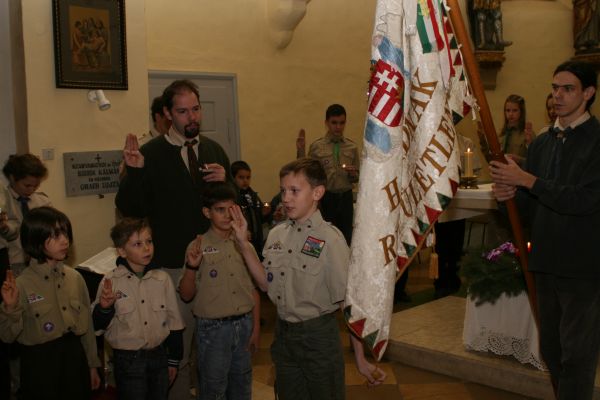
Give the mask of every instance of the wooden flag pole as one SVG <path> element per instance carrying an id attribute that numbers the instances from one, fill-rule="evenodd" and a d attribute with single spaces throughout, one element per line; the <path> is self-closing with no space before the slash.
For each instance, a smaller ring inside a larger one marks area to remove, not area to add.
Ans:
<path id="1" fill-rule="evenodd" d="M 485 94 L 479 71 L 472 48 L 469 37 L 467 34 L 458 3 L 458 0 L 447 0 L 447 3 L 450 8 L 449 14 L 458 43 L 462 45 L 461 50 L 466 71 L 475 97 L 480 108 L 479 113 L 482 123 L 487 141 L 492 155 L 492 159 L 506 163 L 501 147 L 499 143 L 489 107 Z M 515 201 L 515 199 L 506 201 L 506 205 L 510 222 L 512 227 L 515 243 L 519 251 L 519 258 L 524 274 L 528 291 L 529 300 L 535 320 L 538 325 L 538 319 L 536 294 L 533 274 L 528 270 L 527 249 Z"/>

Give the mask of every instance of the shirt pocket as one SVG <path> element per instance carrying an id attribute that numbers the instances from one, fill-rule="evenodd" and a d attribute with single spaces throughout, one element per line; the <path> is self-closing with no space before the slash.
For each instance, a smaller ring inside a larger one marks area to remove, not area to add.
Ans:
<path id="1" fill-rule="evenodd" d="M 68 328 L 72 328 L 75 334 L 83 334 L 88 330 L 89 326 L 89 316 L 90 312 L 88 307 L 78 299 L 70 299 L 70 309 L 73 320 Z M 66 318 L 64 322 L 67 322 Z"/>
<path id="2" fill-rule="evenodd" d="M 317 258 L 305 255 L 302 255 L 297 262 L 292 264 L 292 268 L 295 278 L 293 281 L 293 289 L 294 293 L 302 293 L 302 297 L 314 300 L 319 288 L 323 285 L 323 278 L 321 277 L 323 269 L 322 262 Z"/>
<path id="3" fill-rule="evenodd" d="M 38 333 L 36 336 L 43 338 L 55 328 L 56 321 L 53 321 L 52 316 L 53 306 L 46 302 L 37 302 L 30 305 L 31 315 L 31 322 L 35 329 Z M 52 327 L 53 329 L 45 328 L 43 326 Z"/>
<path id="4" fill-rule="evenodd" d="M 167 304 L 165 299 L 163 295 L 157 293 L 156 296 L 151 298 L 151 303 L 153 315 L 154 318 L 160 328 L 159 329 L 168 329 L 168 321 Z"/>
<path id="5" fill-rule="evenodd" d="M 135 304 L 133 299 L 129 298 L 121 298 L 115 302 L 115 315 L 119 321 L 126 323 L 127 321 L 131 321 L 133 313 L 135 309 Z"/>
<path id="6" fill-rule="evenodd" d="M 355 156 L 356 152 L 352 150 L 345 150 L 341 152 L 340 162 L 343 164 L 352 165 L 356 166 L 355 161 L 356 163 Z"/>

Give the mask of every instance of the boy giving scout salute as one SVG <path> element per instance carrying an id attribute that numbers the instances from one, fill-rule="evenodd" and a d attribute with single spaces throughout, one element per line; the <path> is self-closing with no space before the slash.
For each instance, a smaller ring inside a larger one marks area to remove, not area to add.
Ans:
<path id="1" fill-rule="evenodd" d="M 193 301 L 192 310 L 196 320 L 197 363 L 199 400 L 222 399 L 251 400 L 252 378 L 251 349 L 259 329 L 259 317 L 254 318 L 253 313 L 257 305 L 254 284 L 242 257 L 235 244 L 232 227 L 231 209 L 235 204 L 237 195 L 233 186 L 223 182 L 208 183 L 204 196 L 204 206 L 202 211 L 210 223 L 210 229 L 203 235 L 198 237 L 188 245 L 184 270 L 179 285 L 180 294 L 183 301 Z M 251 253 L 257 258 L 254 248 L 250 246 Z"/>
<path id="2" fill-rule="evenodd" d="M 335 313 L 341 306 L 345 296 L 349 250 L 343 235 L 336 227 L 324 221 L 318 208 L 319 201 L 325 192 L 326 176 L 322 166 L 318 160 L 302 158 L 285 165 L 280 172 L 280 181 L 282 201 L 289 219 L 272 229 L 263 249 L 264 261 L 260 263 L 247 239 L 246 232 L 246 222 L 239 207 L 232 208 L 233 224 L 237 243 L 258 286 L 269 295 L 270 299 L 276 304 L 278 317 L 271 352 L 276 374 L 276 389 L 280 400 L 299 399 L 343 399 L 345 390 L 344 381 L 344 363 L 339 328 Z M 370 385 L 381 384 L 385 378 L 384 372 L 365 360 L 362 342 L 351 335 L 358 370 L 368 379 Z"/>
<path id="3" fill-rule="evenodd" d="M 178 306 L 175 288 L 169 275 L 152 263 L 154 252 L 152 232 L 146 219 L 124 218 L 111 229 L 111 237 L 119 255 L 116 268 L 105 276 L 99 286 L 92 314 L 95 330 L 103 334 L 113 349 L 115 375 L 118 397 L 122 399 L 167 399 L 169 386 L 174 381 L 183 352 L 182 332 L 185 327 Z"/>

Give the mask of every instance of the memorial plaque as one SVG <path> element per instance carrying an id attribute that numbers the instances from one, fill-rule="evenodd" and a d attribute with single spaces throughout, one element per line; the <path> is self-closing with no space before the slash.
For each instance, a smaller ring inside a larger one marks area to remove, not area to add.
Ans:
<path id="1" fill-rule="evenodd" d="M 113 193 L 117 192 L 119 184 L 119 166 L 122 160 L 122 150 L 114 150 L 112 151 L 72 152 L 63 154 L 66 194 L 69 197 L 100 194 Z"/>

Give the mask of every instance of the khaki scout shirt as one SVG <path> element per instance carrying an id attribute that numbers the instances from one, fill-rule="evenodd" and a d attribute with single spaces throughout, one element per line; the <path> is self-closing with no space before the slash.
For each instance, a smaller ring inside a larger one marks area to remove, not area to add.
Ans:
<path id="1" fill-rule="evenodd" d="M 178 306 L 175 288 L 170 277 L 165 271 L 158 269 L 153 269 L 145 273 L 141 279 L 123 265 L 119 266 L 105 276 L 99 286 L 94 306 L 100 301 L 104 280 L 108 279 L 112 280 L 112 287 L 117 299 L 115 303 L 115 314 L 104 333 L 106 339 L 114 349 L 129 350 L 152 349 L 160 345 L 165 340 L 172 330 L 183 330 L 185 326 Z"/>
<path id="2" fill-rule="evenodd" d="M 17 200 L 19 196 L 12 188 L 8 187 L 7 190 L 8 195 L 6 201 L 7 213 L 9 219 L 16 219 L 18 222 L 19 228 L 23 220 L 23 216 L 20 202 Z M 18 238 L 8 243 L 9 259 L 11 265 L 22 264 L 25 262 L 26 256 L 22 248 L 20 239 Z M 28 203 L 28 208 L 30 209 L 46 206 L 51 206 L 51 203 L 46 194 L 39 192 L 35 192 L 30 196 L 30 200 Z"/>
<path id="3" fill-rule="evenodd" d="M 242 256 L 235 246 L 235 242 L 233 236 L 223 240 L 210 228 L 202 238 L 202 245 L 203 257 L 199 269 L 196 273 L 196 291 L 192 310 L 194 315 L 199 318 L 214 319 L 245 314 L 252 310 L 254 306 L 254 300 L 253 296 L 254 284 Z"/>
<path id="4" fill-rule="evenodd" d="M 90 367 L 96 367 L 100 365 L 97 353 L 96 340 L 93 329 L 88 291 L 82 276 L 75 270 L 61 263 L 54 267 L 47 264 L 39 264 L 33 259 L 30 264 L 16 280 L 19 296 L 17 308 L 8 313 L 3 303 L 0 309 L 0 339 L 5 342 L 12 342 L 16 339 L 20 343 L 27 345 L 35 345 L 45 343 L 59 338 L 65 334 L 70 332 L 81 337 L 81 341 Z"/>
<path id="5" fill-rule="evenodd" d="M 349 175 L 342 167 L 342 165 L 355 166 L 358 171 L 359 165 L 359 158 L 358 149 L 355 143 L 350 139 L 343 137 L 338 139 L 328 132 L 325 136 L 317 140 L 310 145 L 308 156 L 320 161 L 325 170 L 327 178 L 327 185 L 326 189 L 331 192 L 338 193 L 345 192 L 352 189 L 352 183 L 357 182 L 356 178 L 352 179 Z M 339 158 L 337 163 L 334 158 L 334 144 L 336 140 L 339 140 L 340 147 L 339 152 Z"/>
<path id="6" fill-rule="evenodd" d="M 268 294 L 271 300 L 276 304 L 279 318 L 291 322 L 297 322 L 307 320 L 336 311 L 345 297 L 349 256 L 349 249 L 341 232 L 335 227 L 322 219 L 320 211 L 316 211 L 309 219 L 300 224 L 288 220 L 278 225 L 271 230 L 263 251 L 264 259 L 263 264 L 267 272 Z"/>

